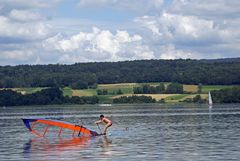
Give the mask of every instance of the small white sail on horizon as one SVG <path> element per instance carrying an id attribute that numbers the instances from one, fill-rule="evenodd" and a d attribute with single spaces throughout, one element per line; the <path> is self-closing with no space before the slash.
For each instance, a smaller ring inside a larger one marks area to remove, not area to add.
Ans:
<path id="1" fill-rule="evenodd" d="M 212 107 L 213 103 L 210 91 L 209 90 L 208 97 L 208 103 L 209 107 Z"/>

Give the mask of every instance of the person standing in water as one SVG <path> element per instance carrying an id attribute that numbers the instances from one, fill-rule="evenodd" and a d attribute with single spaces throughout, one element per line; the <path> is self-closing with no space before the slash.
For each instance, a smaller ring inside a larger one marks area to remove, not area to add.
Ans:
<path id="1" fill-rule="evenodd" d="M 105 115 L 100 115 L 100 120 L 99 120 L 95 122 L 98 126 L 99 123 L 104 123 L 105 125 L 103 133 L 103 135 L 106 135 L 107 130 L 111 125 L 112 127 L 112 121 L 105 117 L 103 116 Z"/>

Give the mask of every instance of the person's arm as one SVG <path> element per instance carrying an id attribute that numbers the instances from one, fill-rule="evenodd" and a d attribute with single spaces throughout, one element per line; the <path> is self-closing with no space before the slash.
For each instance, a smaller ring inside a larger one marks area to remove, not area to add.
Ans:
<path id="1" fill-rule="evenodd" d="M 97 124 L 98 124 L 102 122 L 103 121 L 99 120 L 94 123 Z"/>

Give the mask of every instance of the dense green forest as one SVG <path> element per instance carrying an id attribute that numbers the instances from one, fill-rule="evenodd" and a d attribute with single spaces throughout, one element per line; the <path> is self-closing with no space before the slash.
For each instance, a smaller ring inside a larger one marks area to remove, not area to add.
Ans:
<path id="1" fill-rule="evenodd" d="M 113 103 L 120 103 L 118 104 L 123 103 L 156 103 L 157 101 L 151 97 L 149 96 L 138 96 L 135 95 L 131 96 L 127 96 L 129 97 L 125 96 L 121 96 L 123 97 L 113 99 Z"/>
<path id="2" fill-rule="evenodd" d="M 40 105 L 59 104 L 97 104 L 99 100 L 98 101 L 98 97 L 94 96 L 88 97 L 75 97 L 77 96 L 69 97 L 65 97 L 63 96 L 63 92 L 58 88 L 48 88 L 32 94 L 23 95 L 20 93 L 10 90 L 0 90 L 0 106 L 12 106 L 31 105 Z"/>
<path id="3" fill-rule="evenodd" d="M 234 59 L 206 60 L 191 60 L 189 59 L 185 60 L 181 59 L 177 60 L 142 60 L 118 62 L 82 63 L 78 63 L 71 65 L 62 65 L 58 64 L 54 65 L 29 65 L 7 66 L 0 66 L 0 88 L 27 87 L 63 87 L 68 86 L 76 89 L 95 88 L 97 84 L 136 82 L 136 83 L 159 82 L 176 82 L 186 84 L 197 84 L 220 85 L 225 85 L 240 84 L 240 58 Z"/>
<path id="4" fill-rule="evenodd" d="M 235 87 L 228 89 L 224 89 L 217 91 L 212 91 L 212 94 L 213 102 L 218 103 L 240 103 L 240 87 Z"/>

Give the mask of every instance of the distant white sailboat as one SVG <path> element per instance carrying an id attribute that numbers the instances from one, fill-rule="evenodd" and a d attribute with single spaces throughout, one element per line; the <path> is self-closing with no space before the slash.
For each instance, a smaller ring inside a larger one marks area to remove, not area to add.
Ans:
<path id="1" fill-rule="evenodd" d="M 208 97 L 208 104 L 210 108 L 212 107 L 213 103 L 210 91 L 209 90 Z"/>

